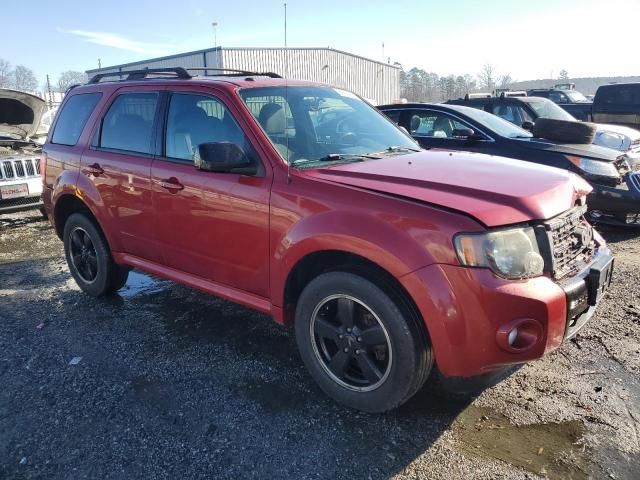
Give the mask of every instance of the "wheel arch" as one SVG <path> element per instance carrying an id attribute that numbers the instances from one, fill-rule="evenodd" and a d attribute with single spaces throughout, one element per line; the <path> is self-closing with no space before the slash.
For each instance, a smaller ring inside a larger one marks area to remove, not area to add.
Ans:
<path id="1" fill-rule="evenodd" d="M 333 249 L 316 251 L 308 254 L 299 259 L 287 275 L 284 287 L 283 297 L 284 313 L 283 324 L 292 326 L 294 317 L 296 304 L 303 290 L 313 279 L 322 274 L 334 271 L 346 272 L 361 276 L 370 281 L 387 293 L 396 303 L 403 313 L 417 323 L 418 330 L 424 334 L 424 341 L 430 344 L 430 339 L 426 324 L 415 302 L 409 293 L 397 278 L 386 269 L 373 261 L 360 255 L 346 251 Z"/>

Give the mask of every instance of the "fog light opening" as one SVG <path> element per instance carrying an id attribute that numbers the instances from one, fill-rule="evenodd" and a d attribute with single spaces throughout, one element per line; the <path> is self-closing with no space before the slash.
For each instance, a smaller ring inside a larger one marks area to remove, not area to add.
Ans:
<path id="1" fill-rule="evenodd" d="M 542 337 L 543 328 L 538 321 L 531 319 L 517 319 L 500 327 L 497 332 L 496 339 L 499 346 L 503 349 L 511 353 L 520 353 L 528 350 L 534 347 Z"/>

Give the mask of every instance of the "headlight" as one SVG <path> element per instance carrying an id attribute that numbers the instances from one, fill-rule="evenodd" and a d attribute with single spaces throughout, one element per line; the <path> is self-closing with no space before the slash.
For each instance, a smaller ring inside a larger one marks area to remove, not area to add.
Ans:
<path id="1" fill-rule="evenodd" d="M 490 269 L 498 276 L 510 279 L 520 279 L 538 276 L 543 273 L 544 261 L 540 253 L 533 228 L 526 227 L 469 234 L 459 234 L 454 238 L 454 242 L 458 258 L 462 265 L 474 267 L 485 267 Z"/>
<path id="2" fill-rule="evenodd" d="M 599 176 L 619 178 L 619 174 L 615 166 L 611 162 L 595 160 L 574 156 L 568 155 L 565 157 L 581 170 L 588 174 Z"/>

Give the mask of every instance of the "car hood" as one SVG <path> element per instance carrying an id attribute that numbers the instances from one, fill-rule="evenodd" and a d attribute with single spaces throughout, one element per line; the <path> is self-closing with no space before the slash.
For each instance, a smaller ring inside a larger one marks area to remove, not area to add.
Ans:
<path id="1" fill-rule="evenodd" d="M 596 140 L 593 142 L 598 145 L 604 146 L 625 152 L 632 150 L 637 150 L 640 142 L 640 131 L 626 126 L 605 124 L 597 124 L 597 129 Z"/>
<path id="2" fill-rule="evenodd" d="M 579 156 L 602 161 L 615 161 L 621 154 L 619 151 L 594 144 L 570 144 L 556 143 L 550 140 L 531 137 L 533 138 L 518 138 L 514 140 L 528 143 L 526 144 L 531 148 L 559 153 L 564 155 Z"/>
<path id="3" fill-rule="evenodd" d="M 24 92 L 6 89 L 0 89 L 0 136 L 7 136 L 13 138 L 25 139 L 35 134 L 37 130 L 46 107 L 45 101 L 40 97 Z"/>
<path id="4" fill-rule="evenodd" d="M 425 202 L 461 212 L 472 216 L 487 226 L 497 226 L 550 218 L 572 207 L 580 196 L 586 195 L 591 189 L 588 183 L 577 176 L 563 170 L 507 158 L 467 152 L 424 151 L 415 153 L 303 171 L 302 174 L 324 180 Z"/>

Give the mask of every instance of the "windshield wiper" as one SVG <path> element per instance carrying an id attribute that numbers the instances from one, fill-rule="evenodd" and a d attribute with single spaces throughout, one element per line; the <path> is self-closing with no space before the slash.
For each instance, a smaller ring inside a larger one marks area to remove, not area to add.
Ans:
<path id="1" fill-rule="evenodd" d="M 347 159 L 380 159 L 381 157 L 375 154 L 350 154 L 336 153 L 332 153 L 327 155 L 316 160 L 321 162 L 332 161 L 337 161 Z"/>
<path id="2" fill-rule="evenodd" d="M 398 146 L 388 146 L 384 151 L 379 153 L 390 153 L 407 151 L 416 152 L 420 152 L 421 150 L 417 148 L 404 147 Z"/>

